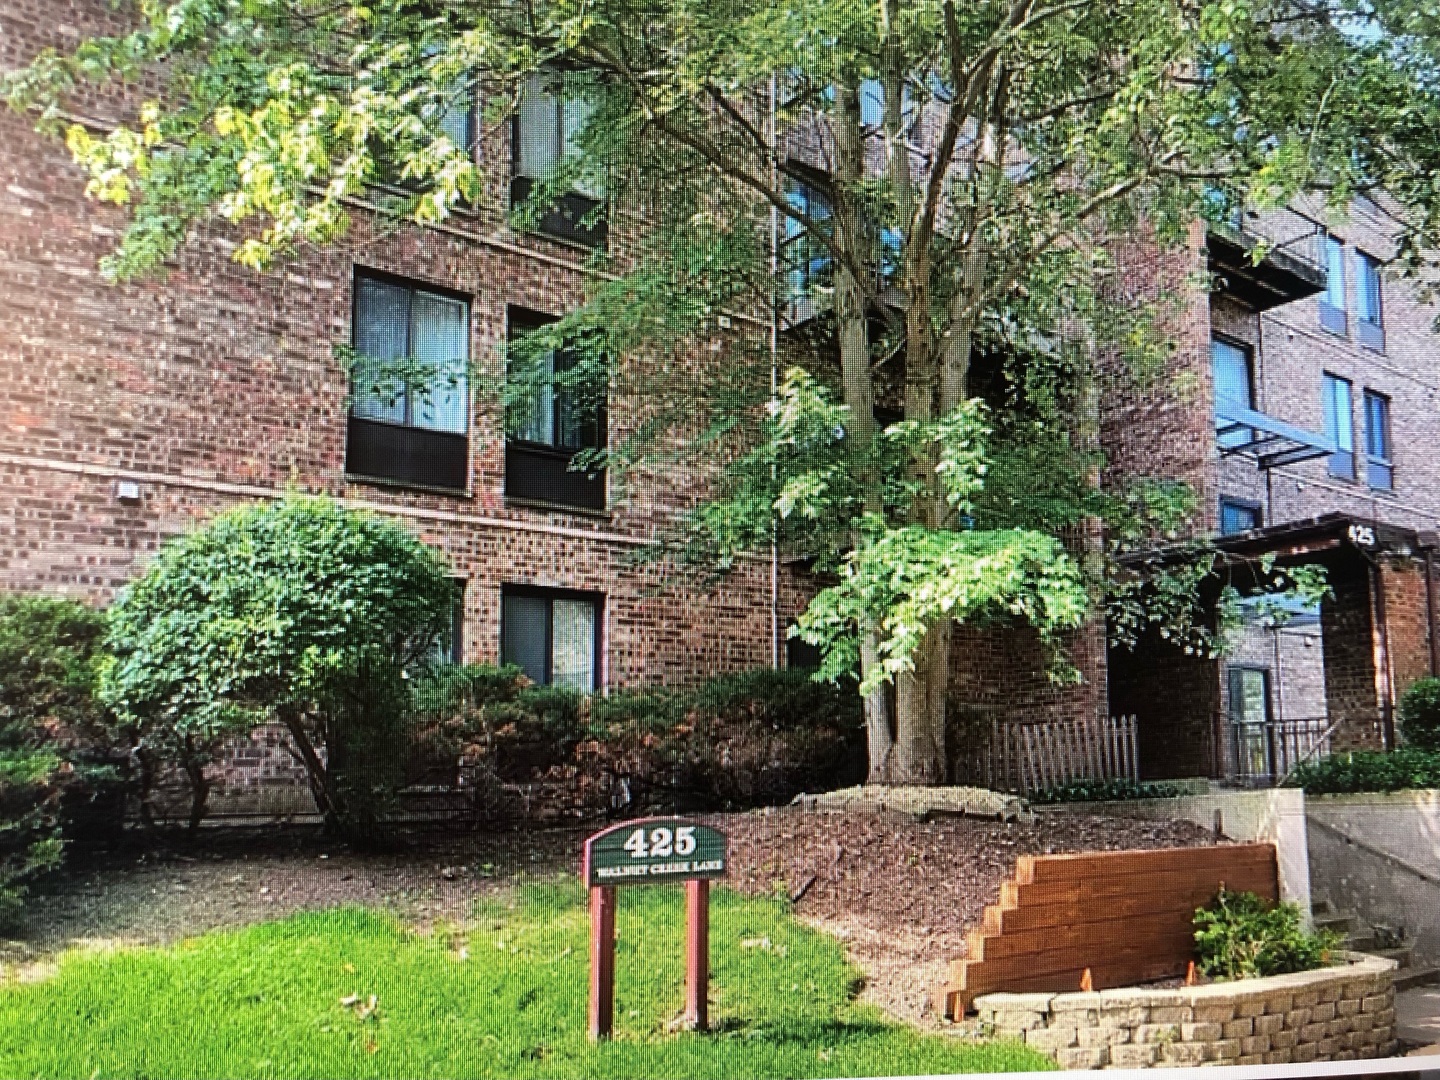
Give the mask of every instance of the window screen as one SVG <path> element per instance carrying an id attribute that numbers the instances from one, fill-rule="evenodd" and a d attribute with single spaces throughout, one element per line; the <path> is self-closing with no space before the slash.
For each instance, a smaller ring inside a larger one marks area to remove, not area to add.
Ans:
<path id="1" fill-rule="evenodd" d="M 1332 236 L 1326 236 L 1324 242 L 1326 273 L 1326 288 L 1320 299 L 1320 309 L 1321 323 L 1325 328 L 1338 333 L 1346 332 L 1347 295 L 1344 241 Z"/>
<path id="2" fill-rule="evenodd" d="M 1223 535 L 1230 535 L 1258 528 L 1262 525 L 1260 508 L 1254 504 L 1235 500 L 1223 499 L 1220 506 L 1220 530 Z"/>
<path id="3" fill-rule="evenodd" d="M 601 602 L 598 598 L 529 588 L 506 588 L 502 594 L 501 645 L 502 663 L 517 665 L 536 684 L 560 686 L 586 692 L 599 688 L 598 650 Z"/>
<path id="4" fill-rule="evenodd" d="M 1337 452 L 1330 455 L 1328 468 L 1331 476 L 1353 480 L 1355 476 L 1352 388 L 1348 380 L 1326 373 L 1323 378 L 1323 392 L 1324 430 L 1327 437 L 1337 445 Z"/>
<path id="5" fill-rule="evenodd" d="M 1214 392 L 1217 411 L 1227 405 L 1253 410 L 1253 379 L 1251 355 L 1246 348 L 1216 338 L 1212 343 L 1212 362 L 1214 374 Z M 1227 431 L 1218 437 L 1221 447 L 1231 447 L 1243 445 L 1252 439 L 1249 430 Z"/>
<path id="6" fill-rule="evenodd" d="M 465 433 L 468 420 L 468 306 L 464 301 L 375 277 L 359 276 L 356 283 L 354 343 L 357 354 L 352 412 L 356 416 L 442 432 Z"/>
<path id="7" fill-rule="evenodd" d="M 1390 418 L 1390 398 L 1367 389 L 1364 396 L 1367 467 L 1367 481 L 1372 488 L 1390 490 L 1394 487 Z"/>

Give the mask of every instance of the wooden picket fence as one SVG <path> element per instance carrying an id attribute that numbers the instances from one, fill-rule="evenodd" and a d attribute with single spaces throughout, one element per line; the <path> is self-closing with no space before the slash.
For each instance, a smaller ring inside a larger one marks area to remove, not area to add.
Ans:
<path id="1" fill-rule="evenodd" d="M 960 756 L 961 779 L 995 790 L 1011 791 L 1025 795 L 1074 781 L 1124 778 L 1139 781 L 1137 718 L 1132 715 L 1101 719 L 1042 721 L 1009 724 L 993 718 L 987 731 Z"/>

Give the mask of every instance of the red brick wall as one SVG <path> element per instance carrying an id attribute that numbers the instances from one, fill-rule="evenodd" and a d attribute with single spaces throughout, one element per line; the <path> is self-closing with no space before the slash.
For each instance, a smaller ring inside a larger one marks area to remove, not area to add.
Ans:
<path id="1" fill-rule="evenodd" d="M 344 242 L 258 275 L 232 262 L 234 236 L 223 229 L 203 230 L 181 249 L 164 279 L 111 287 L 95 269 L 123 224 L 122 217 L 83 198 L 84 178 L 59 145 L 36 136 L 22 116 L 0 114 L 0 479 L 0 587 L 58 590 L 103 601 L 135 573 L 162 541 L 236 501 L 273 498 L 289 487 L 322 492 L 402 518 L 467 578 L 465 646 L 470 659 L 496 659 L 502 581 L 604 591 L 607 683 L 674 682 L 771 662 L 769 563 L 746 562 L 716 589 L 655 566 L 634 565 L 632 555 L 704 492 L 704 474 L 687 467 L 639 470 L 628 477 L 627 495 L 602 516 L 507 505 L 503 493 L 504 436 L 499 384 L 508 304 L 559 313 L 579 304 L 585 287 L 584 252 L 510 230 L 503 217 L 507 145 L 485 147 L 493 196 L 447 230 L 376 230 L 362 211 Z M 344 476 L 347 382 L 333 346 L 349 341 L 354 268 L 376 268 L 463 292 L 471 296 L 471 354 L 484 367 L 470 429 L 471 489 L 465 496 L 445 496 L 351 481 Z M 21 64 L 44 44 L 73 45 L 80 35 L 115 27 L 102 0 L 48 4 L 0 0 L 0 65 Z M 623 390 L 611 407 L 613 439 L 633 425 L 640 402 L 624 400 Z M 787 572 L 782 588 L 781 628 L 803 600 L 804 584 Z M 88 116 L 120 115 L 123 101 L 91 95 L 74 106 Z M 140 504 L 122 506 L 113 493 L 121 477 L 140 484 Z M 622 219 L 611 233 L 623 259 L 629 223 Z"/>
<path id="2" fill-rule="evenodd" d="M 1109 243 L 1115 264 L 1115 281 L 1109 290 L 1112 302 L 1153 308 L 1159 331 L 1174 345 L 1167 366 L 1160 372 L 1129 372 L 1110 356 L 1105 365 L 1106 389 L 1102 396 L 1102 445 L 1106 458 L 1103 483 L 1115 491 L 1138 478 L 1161 478 L 1189 483 L 1198 498 L 1201 528 L 1216 527 L 1215 441 L 1211 405 L 1213 399 L 1208 296 L 1200 284 L 1205 265 L 1202 252 L 1203 236 L 1198 227 L 1185 246 L 1162 248 L 1144 232 Z"/>
<path id="3" fill-rule="evenodd" d="M 1416 680 L 1431 675 L 1429 629 L 1429 613 L 1426 600 L 1426 583 L 1423 563 L 1418 560 L 1404 559 L 1387 559 L 1382 562 L 1380 570 L 1386 620 L 1388 656 L 1396 705 L 1408 687 Z"/>
<path id="4" fill-rule="evenodd" d="M 1217 761 L 1216 731 L 1223 718 L 1220 661 L 1186 653 L 1152 633 L 1143 638 L 1133 650 L 1111 649 L 1109 660 L 1110 711 L 1116 715 L 1135 715 L 1138 719 L 1138 740 L 1141 777 L 1147 780 L 1218 775 L 1224 764 Z"/>

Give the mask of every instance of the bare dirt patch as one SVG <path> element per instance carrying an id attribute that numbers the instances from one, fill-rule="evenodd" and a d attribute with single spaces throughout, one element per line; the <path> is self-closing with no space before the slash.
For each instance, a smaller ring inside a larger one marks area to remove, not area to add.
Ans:
<path id="1" fill-rule="evenodd" d="M 73 852 L 66 873 L 35 893 L 25 938 L 0 945 L 0 975 L 41 978 L 63 948 L 168 942 L 207 931 L 281 917 L 297 911 L 348 904 L 382 907 L 419 926 L 468 918 L 473 901 L 525 881 L 578 873 L 580 845 L 588 828 L 472 832 L 425 831 L 407 835 L 387 854 L 356 854 L 326 840 L 310 829 L 273 827 L 255 830 L 207 829 L 196 843 L 174 842 L 112 853 Z M 964 933 L 996 898 L 1018 855 L 1212 843 L 1209 832 L 1194 825 L 1075 815 L 1051 815 L 1035 825 L 949 818 L 920 822 L 906 815 L 871 812 L 822 813 L 788 809 L 706 818 L 732 837 L 730 886 L 756 894 L 787 893 L 804 921 L 840 938 L 868 977 L 864 998 L 911 1022 L 929 1019 L 929 997 L 944 979 L 948 960 L 964 955 Z"/>

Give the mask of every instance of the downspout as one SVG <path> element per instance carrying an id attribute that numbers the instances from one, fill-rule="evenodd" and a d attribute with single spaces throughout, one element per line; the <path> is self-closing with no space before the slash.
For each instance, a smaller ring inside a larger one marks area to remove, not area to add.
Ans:
<path id="1" fill-rule="evenodd" d="M 1434 546 L 1425 549 L 1426 618 L 1427 622 L 1427 637 L 1429 649 L 1429 672 L 1432 677 L 1440 676 L 1440 640 L 1437 641 L 1436 624 L 1435 577 Z"/>
<path id="2" fill-rule="evenodd" d="M 1371 587 L 1374 598 L 1372 608 L 1375 625 L 1375 659 L 1380 697 L 1383 745 L 1386 751 L 1393 751 L 1396 746 L 1393 673 L 1391 669 L 1387 609 L 1384 590 L 1383 574 L 1379 561 L 1374 559 L 1371 563 Z"/>
<path id="3" fill-rule="evenodd" d="M 778 392 L 778 349 L 781 294 L 779 286 L 779 209 L 773 202 L 770 207 L 770 241 L 771 315 L 769 332 L 770 366 L 770 400 L 773 408 Z M 780 602 L 778 535 L 778 523 L 772 512 L 770 555 L 770 595 L 771 667 L 778 669 L 781 665 Z M 777 77 L 772 73 L 769 88 L 769 114 L 771 145 L 771 178 L 772 188 L 779 184 L 778 151 Z M 772 460 L 771 471 L 772 484 L 776 476 L 776 466 Z"/>

